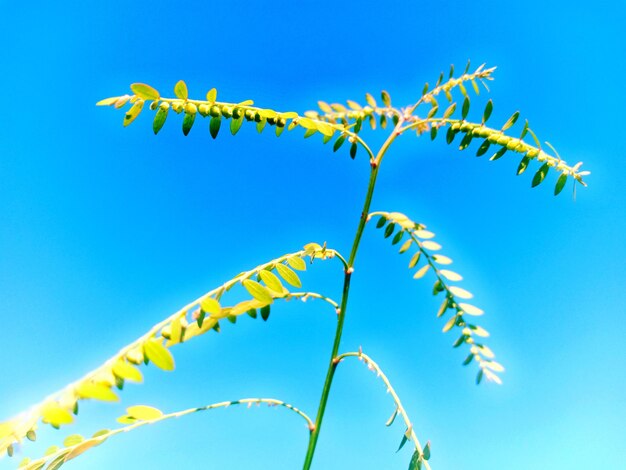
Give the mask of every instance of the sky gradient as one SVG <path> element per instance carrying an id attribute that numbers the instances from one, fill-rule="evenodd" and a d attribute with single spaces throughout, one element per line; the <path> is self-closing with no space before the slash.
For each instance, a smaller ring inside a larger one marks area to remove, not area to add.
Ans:
<path id="1" fill-rule="evenodd" d="M 479 2 L 442 6 L 420 2 L 402 2 L 390 7 L 378 2 L 283 2 L 231 5 L 227 2 L 109 2 L 4 4 L 0 18 L 3 105 L 0 110 L 0 291 L 1 337 L 0 422 L 82 375 L 175 310 L 242 271 L 316 241 L 348 254 L 366 190 L 369 166 L 362 152 L 353 162 L 345 150 L 335 154 L 316 137 L 304 140 L 300 129 L 276 139 L 270 131 L 260 135 L 249 125 L 234 138 L 224 128 L 216 140 L 210 138 L 207 121 L 198 121 L 188 137 L 181 135 L 180 116 L 172 116 L 156 138 L 146 111 L 129 128 L 122 128 L 123 112 L 93 106 L 101 98 L 127 93 L 130 82 L 146 82 L 171 97 L 174 83 L 184 78 L 193 97 L 201 98 L 214 86 L 223 100 L 301 112 L 315 107 L 317 101 L 363 100 L 364 94 L 389 90 L 394 103 L 410 104 L 452 63 L 497 66 L 490 93 L 471 100 L 476 120 L 487 98 L 494 100 L 493 122 L 503 122 L 518 108 L 542 140 L 549 140 L 569 163 L 581 161 L 592 173 L 573 201 L 571 184 L 555 199 L 553 173 L 540 187 L 531 190 L 532 171 L 515 177 L 519 157 L 490 162 L 447 145 L 444 140 L 402 135 L 383 162 L 372 210 L 403 212 L 432 230 L 485 314 L 479 323 L 491 332 L 488 343 L 506 369 L 503 386 L 474 383 L 476 368 L 460 366 L 466 352 L 450 348 L 455 337 L 442 334 L 431 282 L 414 281 L 403 257 L 372 226 L 366 229 L 356 266 L 341 351 L 363 349 L 382 366 L 397 390 L 422 442 L 431 441 L 433 470 L 566 469 L 584 465 L 600 469 L 626 469 L 626 368 L 623 344 L 626 209 L 623 131 L 626 7 L 620 2 L 579 5 L 569 2 Z M 126 406 L 143 403 L 171 411 L 242 397 L 277 397 L 315 415 L 337 318 L 324 303 L 277 303 L 267 323 L 246 318 L 173 350 L 178 368 L 171 374 L 144 367 L 145 384 L 125 388 L 120 405 L 84 403 L 76 426 L 65 431 L 40 430 L 47 443 L 60 443 L 67 434 L 113 427 Z M 301 468 L 308 436 L 302 421 L 283 409 L 221 409 L 149 427 L 111 440 L 72 463 L 67 468 Z M 383 426 L 394 407 L 382 384 L 362 364 L 347 361 L 338 369 L 313 466 L 319 469 L 405 469 L 410 459 L 409 445 L 395 454 L 404 429 L 398 420 L 390 429 Z M 340 262 L 329 261 L 312 265 L 302 277 L 305 287 L 340 299 L 342 278 Z M 37 443 L 24 446 L 23 455 L 39 456 L 44 448 Z M 379 133 L 364 133 L 375 147 L 385 137 Z M 0 469 L 13 468 L 19 460 L 0 459 Z"/>

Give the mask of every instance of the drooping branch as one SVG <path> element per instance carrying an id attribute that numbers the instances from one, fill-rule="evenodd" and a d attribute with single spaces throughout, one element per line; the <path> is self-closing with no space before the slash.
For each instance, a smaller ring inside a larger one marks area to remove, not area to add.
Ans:
<path id="1" fill-rule="evenodd" d="M 120 399 L 113 390 L 114 385 L 121 390 L 125 381 L 142 382 L 142 374 L 137 365 L 151 362 L 161 369 L 169 371 L 174 369 L 174 359 L 170 351 L 171 347 L 212 330 L 220 330 L 220 320 L 225 319 L 235 322 L 238 316 L 246 314 L 256 318 L 258 312 L 265 321 L 269 315 L 270 305 L 277 299 L 284 300 L 317 298 L 330 304 L 336 312 L 339 304 L 328 297 L 312 292 L 291 292 L 284 286 L 303 287 L 295 271 L 306 269 L 306 260 L 339 258 L 345 267 L 345 260 L 337 251 L 314 243 L 305 246 L 303 250 L 285 255 L 236 276 L 219 287 L 208 292 L 152 327 L 143 335 L 123 348 L 105 362 L 81 378 L 49 396 L 29 409 L 6 422 L 0 423 L 0 452 L 7 450 L 13 443 L 21 441 L 36 427 L 39 420 L 58 428 L 74 421 L 73 414 L 78 413 L 78 400 L 93 399 L 105 401 L 116 401 Z M 222 305 L 225 293 L 239 284 L 246 290 L 251 298 L 230 306 Z"/>

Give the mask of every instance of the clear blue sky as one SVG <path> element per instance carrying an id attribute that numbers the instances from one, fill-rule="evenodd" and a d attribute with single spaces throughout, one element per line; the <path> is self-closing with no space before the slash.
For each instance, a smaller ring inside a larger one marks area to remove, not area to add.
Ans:
<path id="1" fill-rule="evenodd" d="M 481 324 L 491 332 L 489 343 L 507 369 L 503 386 L 474 384 L 475 368 L 462 368 L 463 352 L 452 349 L 435 315 L 439 302 L 429 294 L 431 283 L 413 281 L 403 258 L 373 228 L 367 229 L 357 263 L 342 350 L 362 348 L 379 362 L 396 386 L 422 440 L 431 440 L 435 470 L 626 468 L 626 372 L 623 332 L 626 274 L 623 116 L 625 107 L 626 8 L 622 2 L 466 2 L 462 3 L 304 2 L 122 2 L 6 3 L 0 8 L 0 84 L 4 95 L 0 113 L 0 300 L 1 330 L 0 421 L 88 371 L 164 316 L 240 272 L 314 240 L 348 253 L 367 184 L 368 164 L 362 156 L 355 161 L 295 132 L 277 139 L 245 127 L 235 139 L 225 132 L 214 142 L 203 120 L 184 138 L 175 117 L 156 138 L 147 115 L 122 129 L 122 113 L 93 106 L 102 97 L 127 93 L 130 82 L 147 82 L 166 93 L 181 78 L 198 98 L 215 86 L 223 100 L 254 99 L 259 106 L 302 111 L 313 108 L 317 100 L 340 101 L 387 89 L 395 102 L 408 104 L 451 63 L 499 66 L 491 86 L 495 121 L 519 109 L 543 140 L 550 140 L 568 162 L 583 161 L 592 174 L 573 202 L 570 185 L 557 199 L 551 195 L 554 179 L 531 191 L 529 174 L 515 176 L 518 158 L 489 162 L 439 142 L 404 135 L 385 160 L 372 209 L 404 212 L 433 230 L 485 313 Z M 114 425 L 125 406 L 144 402 L 168 411 L 240 397 L 269 396 L 284 399 L 315 415 L 336 320 L 324 304 L 278 304 L 267 323 L 246 319 L 176 349 L 177 371 L 170 374 L 146 368 L 146 384 L 126 387 L 121 405 L 85 404 L 75 431 L 86 433 Z M 197 415 L 113 439 L 73 463 L 74 468 L 300 468 L 308 434 L 298 417 L 283 410 L 231 408 Z M 394 453 L 404 430 L 399 421 L 390 429 L 383 425 L 394 406 L 375 377 L 355 361 L 339 368 L 315 459 L 315 469 L 406 469 L 410 448 Z M 316 265 L 303 277 L 306 287 L 339 298 L 342 274 L 339 262 Z M 41 436 L 58 444 L 66 433 L 47 429 Z M 39 456 L 37 443 L 23 449 L 24 455 Z"/>

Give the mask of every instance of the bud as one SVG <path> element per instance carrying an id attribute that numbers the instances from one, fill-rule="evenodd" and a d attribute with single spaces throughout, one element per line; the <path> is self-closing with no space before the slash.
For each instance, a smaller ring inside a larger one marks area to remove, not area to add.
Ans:
<path id="1" fill-rule="evenodd" d="M 160 102 L 159 108 L 164 110 L 165 111 L 169 110 L 170 106 L 171 105 L 167 102 L 162 102 L 161 104 Z"/>
<path id="2" fill-rule="evenodd" d="M 220 106 L 214 105 L 212 106 L 211 107 L 209 113 L 212 117 L 218 117 L 221 115 L 221 111 L 219 107 Z"/>
<path id="3" fill-rule="evenodd" d="M 173 103 L 172 104 L 172 108 L 176 113 L 180 113 L 182 112 L 184 107 L 182 103 L 180 102 L 175 102 Z"/>
<path id="4" fill-rule="evenodd" d="M 243 110 L 240 108 L 235 108 L 232 113 L 232 114 L 235 119 L 239 119 L 243 114 Z"/>
<path id="5" fill-rule="evenodd" d="M 279 117 L 276 122 L 277 127 L 284 127 L 286 124 L 286 119 L 282 117 Z"/>
<path id="6" fill-rule="evenodd" d="M 258 123 L 259 122 L 262 120 L 262 117 L 260 113 L 258 112 L 256 112 L 254 116 L 254 121 Z"/>
<path id="7" fill-rule="evenodd" d="M 198 106 L 198 112 L 204 117 L 206 117 L 209 113 L 209 105 L 203 103 Z"/>
<path id="8" fill-rule="evenodd" d="M 196 105 L 192 103 L 187 103 L 184 108 L 186 113 L 189 114 L 196 114 L 198 110 Z"/>
<path id="9" fill-rule="evenodd" d="M 150 110 L 154 111 L 155 110 L 156 110 L 158 106 L 158 102 L 156 101 L 152 101 L 154 102 L 151 102 L 150 106 Z"/>
<path id="10" fill-rule="evenodd" d="M 251 110 L 246 110 L 245 113 L 245 118 L 247 121 L 251 121 L 254 120 L 255 114 L 255 112 Z"/>
<path id="11" fill-rule="evenodd" d="M 268 117 L 267 119 L 267 123 L 270 125 L 275 125 L 276 123 L 277 122 L 275 117 Z"/>

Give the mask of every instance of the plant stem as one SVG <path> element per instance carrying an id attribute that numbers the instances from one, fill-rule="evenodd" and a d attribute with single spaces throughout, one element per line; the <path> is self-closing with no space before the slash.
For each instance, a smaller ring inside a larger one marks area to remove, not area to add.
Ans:
<path id="1" fill-rule="evenodd" d="M 310 435 L 309 443 L 302 470 L 310 470 L 320 432 L 325 410 L 338 361 L 338 353 L 341 340 L 347 307 L 351 279 L 354 264 L 358 249 L 367 220 L 373 196 L 381 161 L 388 148 L 400 133 L 398 132 L 404 121 L 400 119 L 393 130 L 379 150 L 375 158 L 370 159 L 371 171 L 367 190 L 363 207 L 355 235 L 350 255 L 345 272 L 342 296 L 338 320 L 331 356 L 314 426 Z"/>

